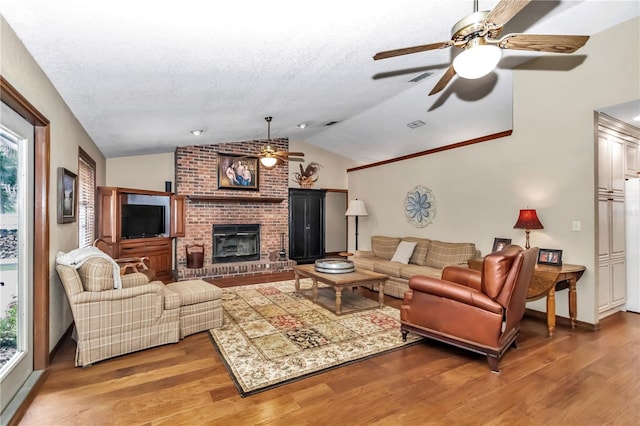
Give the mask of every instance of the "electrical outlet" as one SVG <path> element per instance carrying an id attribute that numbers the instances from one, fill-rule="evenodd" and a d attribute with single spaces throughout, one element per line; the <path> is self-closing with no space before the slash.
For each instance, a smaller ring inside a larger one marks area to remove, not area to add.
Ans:
<path id="1" fill-rule="evenodd" d="M 576 232 L 581 231 L 581 222 L 579 221 L 573 221 L 572 224 L 572 230 Z"/>

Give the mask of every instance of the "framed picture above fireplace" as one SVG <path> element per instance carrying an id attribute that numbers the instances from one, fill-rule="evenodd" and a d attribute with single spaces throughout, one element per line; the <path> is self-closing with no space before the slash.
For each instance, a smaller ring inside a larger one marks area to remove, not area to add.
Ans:
<path id="1" fill-rule="evenodd" d="M 217 165 L 218 189 L 259 190 L 259 161 L 258 157 L 219 153 Z"/>

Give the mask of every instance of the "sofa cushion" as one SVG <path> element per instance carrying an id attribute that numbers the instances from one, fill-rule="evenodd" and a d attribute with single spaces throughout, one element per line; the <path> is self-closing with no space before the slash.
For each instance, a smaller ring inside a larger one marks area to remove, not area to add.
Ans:
<path id="1" fill-rule="evenodd" d="M 412 255 L 408 263 L 419 265 L 426 265 L 426 259 L 430 244 L 431 240 L 422 238 L 410 237 L 404 237 L 401 241 L 415 242 L 417 243 Z"/>
<path id="2" fill-rule="evenodd" d="M 432 240 L 429 249 L 426 260 L 426 265 L 438 268 L 442 268 L 448 265 L 459 265 L 464 264 L 470 259 L 474 257 L 476 252 L 474 243 L 451 243 Z"/>
<path id="3" fill-rule="evenodd" d="M 408 264 L 411 257 L 415 248 L 417 243 L 415 242 L 401 241 L 398 246 L 395 253 L 391 259 L 391 261 L 397 262 L 405 264 Z"/>
<path id="4" fill-rule="evenodd" d="M 85 291 L 91 291 L 93 292 L 109 290 L 114 288 L 113 265 L 109 260 L 99 257 L 91 257 L 84 261 L 82 265 L 78 268 L 78 274 L 80 277 Z"/>
<path id="5" fill-rule="evenodd" d="M 402 238 L 379 236 L 371 236 L 371 246 L 372 250 L 376 256 L 382 259 L 386 260 L 390 260 L 393 256 Z"/>
<path id="6" fill-rule="evenodd" d="M 350 259 L 353 261 L 354 265 L 357 269 L 364 269 L 368 270 L 373 271 L 375 262 L 379 260 L 381 260 L 375 257 L 365 257 L 363 258 L 354 256 L 354 257 Z"/>
<path id="7" fill-rule="evenodd" d="M 404 265 L 397 262 L 393 262 L 386 260 L 379 260 L 374 263 L 373 267 L 375 272 L 381 273 L 391 277 L 400 277 L 400 271 L 402 266 Z"/>
<path id="8" fill-rule="evenodd" d="M 430 277 L 440 279 L 442 274 L 442 269 L 428 266 L 422 266 L 418 265 L 408 264 L 401 267 L 400 273 L 400 277 L 408 280 L 410 278 L 415 275 L 421 275 Z"/>

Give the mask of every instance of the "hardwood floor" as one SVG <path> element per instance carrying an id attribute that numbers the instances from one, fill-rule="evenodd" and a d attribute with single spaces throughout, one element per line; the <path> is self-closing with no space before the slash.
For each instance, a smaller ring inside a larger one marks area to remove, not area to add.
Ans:
<path id="1" fill-rule="evenodd" d="M 422 425 L 426 424 L 491 425 L 640 425 L 640 314 L 620 313 L 603 320 L 600 331 L 592 332 L 559 326 L 553 339 L 546 338 L 546 326 L 542 321 L 524 318 L 518 350 L 508 350 L 501 363 L 502 374 L 492 374 L 484 357 L 429 341 L 244 398 L 240 397 L 206 332 L 190 336 L 179 342 L 100 362 L 88 368 L 73 368 L 75 345 L 70 339 L 63 342 L 51 365 L 51 372 L 20 423 L 24 425 L 77 425 L 100 424 L 153 425 L 199 425 L 204 424 L 237 425 Z M 397 307 L 402 303 L 399 299 L 385 298 L 386 303 Z M 378 295 L 360 288 L 359 293 L 375 299 Z M 238 284 L 232 281 L 216 281 L 220 287 Z"/>

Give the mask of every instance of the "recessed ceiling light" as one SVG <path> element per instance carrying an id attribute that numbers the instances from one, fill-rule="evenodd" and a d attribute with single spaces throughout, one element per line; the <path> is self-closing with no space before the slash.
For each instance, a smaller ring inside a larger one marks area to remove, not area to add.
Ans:
<path id="1" fill-rule="evenodd" d="M 305 129 L 307 127 L 307 123 L 301 123 L 296 126 L 301 129 Z"/>
<path id="2" fill-rule="evenodd" d="M 639 121 L 640 123 L 640 115 L 636 116 L 632 119 L 635 121 Z"/>
<path id="3" fill-rule="evenodd" d="M 205 132 L 202 130 L 192 130 L 190 133 L 195 136 L 199 136 L 203 133 Z"/>

